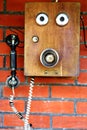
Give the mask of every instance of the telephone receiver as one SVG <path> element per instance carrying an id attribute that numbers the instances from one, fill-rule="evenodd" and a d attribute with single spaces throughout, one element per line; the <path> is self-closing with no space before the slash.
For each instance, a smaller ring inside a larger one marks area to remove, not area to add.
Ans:
<path id="1" fill-rule="evenodd" d="M 13 34 L 11 34 L 6 37 L 6 42 L 7 44 L 10 48 L 11 49 L 10 54 L 10 64 L 11 72 L 11 76 L 8 77 L 6 82 L 7 86 L 11 88 L 14 87 L 14 88 L 18 86 L 20 82 L 19 81 L 19 80 L 16 75 L 17 63 L 16 57 L 17 59 L 16 52 L 16 47 L 17 47 L 19 43 L 19 39 L 17 35 Z"/>
<path id="2" fill-rule="evenodd" d="M 33 130 L 32 125 L 32 124 L 27 123 L 27 119 L 23 117 L 23 116 L 16 108 L 14 104 L 14 88 L 16 88 L 19 84 L 20 82 L 16 75 L 17 63 L 16 46 L 17 47 L 19 43 L 19 39 L 17 35 L 11 34 L 6 37 L 6 42 L 7 44 L 10 48 L 11 49 L 10 54 L 10 64 L 11 72 L 11 76 L 8 77 L 6 81 L 7 86 L 11 88 L 13 93 L 13 95 L 10 95 L 9 104 L 12 109 L 19 119 L 23 120 L 25 123 L 24 129 L 27 130 Z M 32 78 L 30 85 L 30 94 L 31 96 L 28 97 L 31 103 L 32 96 L 31 98 L 32 95 L 32 90 L 31 90 L 33 86 L 34 82 Z M 30 108 L 27 107 L 27 111 L 29 111 Z M 27 117 L 27 114 L 26 115 Z"/>

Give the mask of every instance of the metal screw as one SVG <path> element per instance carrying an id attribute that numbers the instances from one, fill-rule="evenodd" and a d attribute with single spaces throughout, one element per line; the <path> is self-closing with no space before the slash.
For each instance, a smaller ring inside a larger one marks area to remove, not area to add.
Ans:
<path id="1" fill-rule="evenodd" d="M 49 71 L 45 70 L 44 74 L 48 74 L 48 72 Z"/>

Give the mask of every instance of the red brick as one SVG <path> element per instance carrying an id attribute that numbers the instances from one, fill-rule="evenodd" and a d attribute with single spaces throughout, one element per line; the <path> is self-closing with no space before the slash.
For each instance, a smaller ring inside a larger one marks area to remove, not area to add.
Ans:
<path id="1" fill-rule="evenodd" d="M 48 97 L 49 96 L 49 92 L 47 91 L 49 91 L 48 86 L 35 86 L 33 90 L 33 97 Z M 28 95 L 29 87 L 24 85 L 25 86 L 19 86 L 15 89 L 15 93 L 16 97 L 28 97 Z M 7 97 L 12 94 L 12 92 L 10 88 L 6 87 L 4 87 L 3 92 L 3 96 L 6 97 Z"/>
<path id="2" fill-rule="evenodd" d="M 35 83 L 39 83 L 52 84 L 53 82 L 53 84 L 66 83 L 74 83 L 75 79 L 73 78 L 68 78 L 60 77 L 62 78 L 56 77 L 55 78 L 53 77 L 48 78 L 50 77 L 46 78 L 48 77 L 36 77 L 35 79 Z"/>
<path id="3" fill-rule="evenodd" d="M 83 30 L 81 30 L 80 33 L 80 41 L 83 42 L 84 42 L 84 37 Z M 85 30 L 85 36 L 87 42 L 87 30 Z"/>
<path id="4" fill-rule="evenodd" d="M 53 118 L 53 128 L 72 128 L 85 129 L 86 128 L 87 130 L 87 117 L 75 117 L 73 116 L 69 117 L 65 116 L 61 117 L 57 116 L 59 117 L 56 116 L 54 117 Z"/>
<path id="5" fill-rule="evenodd" d="M 87 102 L 78 102 L 77 105 L 77 113 L 80 114 L 87 114 Z"/>
<path id="6" fill-rule="evenodd" d="M 80 42 L 83 42 L 84 40 L 83 34 L 83 30 L 81 30 L 80 33 Z"/>
<path id="7" fill-rule="evenodd" d="M 33 97 L 49 97 L 49 87 L 47 86 L 35 86 L 33 90 Z M 27 93 L 27 92 L 26 91 L 26 93 Z M 27 96 L 27 95 L 26 94 L 26 96 Z"/>
<path id="8" fill-rule="evenodd" d="M 17 71 L 17 76 L 20 81 L 20 82 L 24 82 L 25 80 L 24 71 L 18 70 Z"/>
<path id="9" fill-rule="evenodd" d="M 83 87 L 73 86 L 53 86 L 52 89 L 52 97 L 55 98 L 87 98 L 87 87 Z"/>
<path id="10" fill-rule="evenodd" d="M 66 113 L 70 114 L 74 112 L 74 106 L 73 102 L 65 101 L 32 101 L 31 106 L 31 112 L 39 113 L 37 112 L 46 113 L 57 113 L 55 114 L 62 113 Z"/>
<path id="11" fill-rule="evenodd" d="M 24 47 L 23 46 L 25 45 L 22 43 L 20 43 L 22 44 L 18 46 L 21 46 L 19 47 L 16 48 L 17 52 L 17 56 L 19 54 L 22 54 L 23 56 L 24 52 Z M 20 48 L 20 47 L 22 47 L 22 48 Z"/>
<path id="12" fill-rule="evenodd" d="M 0 56 L 0 67 L 3 67 L 3 62 L 4 58 L 3 60 L 4 56 Z"/>
<path id="13" fill-rule="evenodd" d="M 80 49 L 80 55 L 83 56 L 87 56 L 87 48 L 83 45 L 85 44 L 81 44 Z"/>
<path id="14" fill-rule="evenodd" d="M 8 115 L 4 115 L 4 126 L 23 126 L 23 124 L 24 124 L 22 120 L 21 120 L 14 114 L 15 115 L 11 114 L 6 114 Z"/>
<path id="15" fill-rule="evenodd" d="M 78 83 L 81 84 L 86 84 L 87 82 L 87 73 L 85 72 L 81 72 L 78 78 Z"/>
<path id="16" fill-rule="evenodd" d="M 4 14 L 0 14 L 0 25 L 5 26 L 20 26 L 21 27 L 22 26 L 23 28 L 24 24 L 24 16 L 22 15 L 12 15 Z"/>
<path id="17" fill-rule="evenodd" d="M 10 55 L 8 56 L 6 56 L 6 62 L 5 67 L 10 68 Z"/>
<path id="18" fill-rule="evenodd" d="M 0 11 L 3 11 L 3 0 L 0 0 Z"/>
<path id="19" fill-rule="evenodd" d="M 85 27 L 86 25 L 87 27 L 87 15 L 82 15 Z M 87 3 L 86 1 L 86 5 L 87 7 Z M 84 3 L 84 2 L 83 1 L 83 3 Z M 87 11 L 87 10 L 86 9 L 86 11 Z"/>
<path id="20" fill-rule="evenodd" d="M 87 70 L 87 58 L 81 58 L 80 61 L 80 66 L 81 70 Z"/>
<path id="21" fill-rule="evenodd" d="M 15 0 L 7 0 L 7 10 L 12 11 L 24 11 L 25 2 L 50 2 L 52 0 L 22 0 L 24 1 L 18 0 L 19 1 Z M 20 5 L 20 6 L 19 7 L 19 5 Z"/>
<path id="22" fill-rule="evenodd" d="M 9 105 L 9 100 L 0 100 L 0 112 L 13 112 L 10 106 Z M 18 102 L 18 100 L 14 100 L 14 104 L 18 111 L 23 112 L 24 112 L 24 107 L 25 105 L 23 100 L 19 100 Z"/>
<path id="23" fill-rule="evenodd" d="M 10 47 L 7 47 L 9 46 L 5 43 L 4 42 L 0 43 L 0 48 L 3 48 L 1 49 L 0 50 L 0 54 L 10 54 Z"/>
<path id="24" fill-rule="evenodd" d="M 33 127 L 38 128 L 49 128 L 50 124 L 50 120 L 49 116 L 40 116 L 36 115 L 38 116 L 33 115 L 35 116 L 31 115 L 30 118 L 30 123 L 32 123 Z M 17 119 L 19 118 L 15 116 L 17 115 L 12 115 L 8 114 L 10 115 L 4 115 L 4 126 L 23 126 L 24 125 L 23 121 L 22 121 L 19 119 Z"/>
<path id="25" fill-rule="evenodd" d="M 0 82 L 6 82 L 8 76 L 10 76 L 10 71 L 0 70 L 0 74 L 1 78 L 0 76 Z"/>
<path id="26" fill-rule="evenodd" d="M 4 30 L 0 29 L 0 40 L 3 40 L 3 31 Z"/>
<path id="27" fill-rule="evenodd" d="M 44 128 L 42 129 L 46 128 L 49 128 L 50 126 L 50 117 L 48 116 L 41 116 L 35 115 L 31 115 L 30 117 L 30 121 L 34 128 Z"/>
<path id="28" fill-rule="evenodd" d="M 24 68 L 24 57 L 22 56 L 18 56 L 17 59 L 17 68 Z"/>

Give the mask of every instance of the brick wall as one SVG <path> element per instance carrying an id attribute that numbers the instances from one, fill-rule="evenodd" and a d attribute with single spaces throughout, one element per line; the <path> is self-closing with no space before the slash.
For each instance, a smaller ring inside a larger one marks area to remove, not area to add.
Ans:
<path id="1" fill-rule="evenodd" d="M 82 129 L 86 130 L 87 128 L 87 50 L 84 46 L 82 27 L 81 28 L 81 35 L 80 66 L 80 75 L 78 79 L 68 78 L 35 78 L 35 85 L 31 110 L 30 122 L 32 123 L 35 130 L 64 130 L 64 128 L 67 130 L 78 130 L 78 129 L 82 130 Z M 9 34 L 18 34 L 18 35 L 20 39 L 20 46 L 23 46 L 24 40 L 24 6 L 25 2 L 32 1 L 36 1 L 34 0 L 0 0 L 0 129 L 3 130 L 15 130 L 19 125 L 19 127 L 23 126 L 23 122 L 15 116 L 15 115 L 11 109 L 8 102 L 9 96 L 12 93 L 10 88 L 7 87 L 5 82 L 7 78 L 10 74 L 10 62 L 9 56 L 10 52 L 10 48 L 6 45 L 5 41 L 5 37 Z M 24 77 L 24 73 L 23 71 L 24 67 L 23 60 L 23 48 L 17 48 L 17 58 L 18 62 L 17 67 L 17 75 L 20 80 L 20 84 L 18 88 L 15 89 L 16 98 L 15 103 L 16 106 L 18 110 L 24 114 L 25 114 L 26 103 L 28 94 L 29 84 L 30 79 L 26 77 Z M 87 0 L 58 0 L 61 2 L 80 2 L 81 4 L 81 13 L 83 17 L 86 31 L 87 29 Z M 50 2 L 52 0 L 42 0 Z M 87 38 L 87 30 L 86 32 L 86 40 Z M 43 1 L 41 0 L 35 0 L 38 1 Z"/>

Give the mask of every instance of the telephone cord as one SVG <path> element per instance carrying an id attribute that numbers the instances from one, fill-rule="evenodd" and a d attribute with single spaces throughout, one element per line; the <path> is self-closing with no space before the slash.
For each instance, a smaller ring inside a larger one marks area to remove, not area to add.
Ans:
<path id="1" fill-rule="evenodd" d="M 25 119 L 23 116 L 16 108 L 14 104 L 15 93 L 14 88 L 13 86 L 12 89 L 12 95 L 10 95 L 9 102 L 9 104 L 13 111 L 17 116 L 19 119 L 23 120 L 24 124 L 24 130 L 33 130 L 33 128 L 29 126 L 31 125 L 28 123 L 30 112 L 31 106 L 32 96 L 34 84 L 34 78 L 31 78 L 30 82 L 30 86 L 28 99 L 27 104 L 26 114 Z"/>
<path id="2" fill-rule="evenodd" d="M 24 121 L 24 117 L 23 116 L 16 108 L 14 104 L 14 95 L 10 95 L 9 103 L 11 108 L 12 108 L 13 112 L 17 115 L 18 118 Z"/>
<path id="3" fill-rule="evenodd" d="M 28 130 L 28 126 L 29 128 L 29 130 L 31 129 L 29 123 L 28 122 L 30 113 L 31 105 L 32 97 L 34 84 L 34 78 L 31 78 L 30 83 L 29 96 L 28 95 L 27 105 L 25 117 L 24 128 L 24 130 Z"/>
<path id="4" fill-rule="evenodd" d="M 9 104 L 15 114 L 16 114 L 18 118 L 24 121 L 24 117 L 23 116 L 16 108 L 14 104 L 14 100 L 15 96 L 14 85 L 12 88 L 12 95 L 10 95 L 9 102 Z"/>

